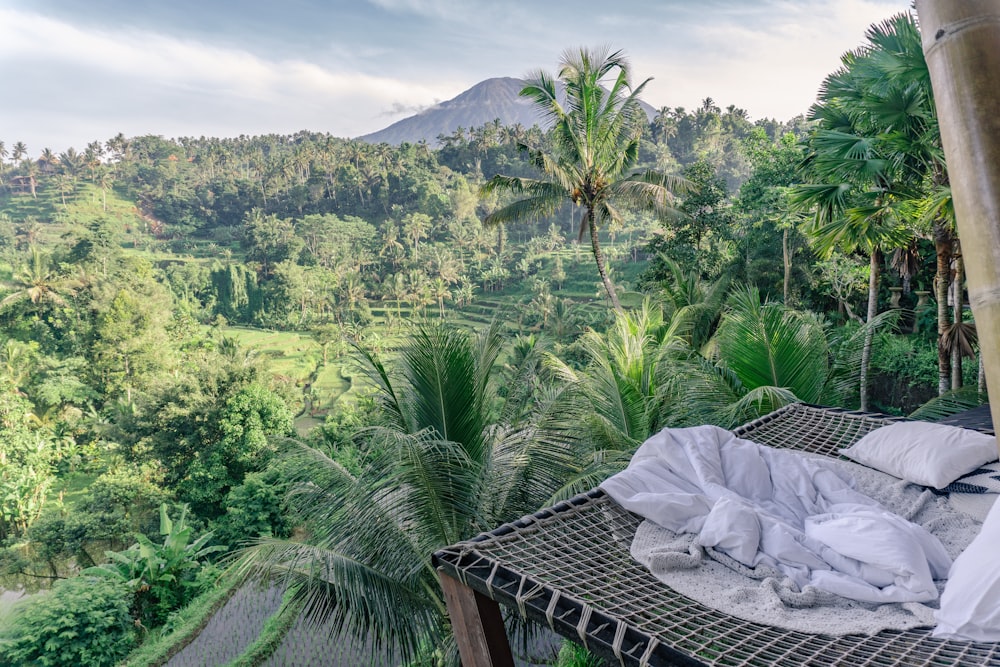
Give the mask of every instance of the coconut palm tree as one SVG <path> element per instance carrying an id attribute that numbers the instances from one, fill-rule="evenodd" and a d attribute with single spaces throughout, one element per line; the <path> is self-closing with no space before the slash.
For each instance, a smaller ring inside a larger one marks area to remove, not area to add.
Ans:
<path id="1" fill-rule="evenodd" d="M 23 159 L 20 164 L 20 171 L 23 175 L 23 178 L 27 180 L 30 192 L 33 199 L 37 199 L 37 179 L 39 175 L 39 168 L 36 162 L 30 159 Z M 17 145 L 15 145 L 15 152 L 17 152 Z"/>
<path id="2" fill-rule="evenodd" d="M 856 371 L 870 330 L 877 331 L 892 324 L 897 316 L 896 310 L 883 313 L 857 330 L 832 329 L 811 313 L 793 310 L 784 304 L 762 300 L 756 287 L 746 287 L 732 292 L 714 338 L 707 347 L 709 354 L 675 355 L 662 395 L 670 421 L 684 425 L 707 422 L 730 428 L 793 402 L 840 404 L 856 389 Z"/>
<path id="3" fill-rule="evenodd" d="M 552 149 L 521 147 L 528 152 L 530 161 L 543 175 L 539 179 L 496 175 L 482 186 L 480 194 L 507 193 L 516 196 L 517 200 L 490 213 L 483 221 L 488 226 L 517 222 L 549 215 L 567 202 L 583 207 L 579 235 L 589 234 L 593 254 L 604 287 L 615 310 L 620 312 L 622 308 L 606 267 L 598 236 L 599 227 L 621 223 L 623 209 L 649 209 L 663 216 L 673 211 L 673 193 L 683 190 L 684 180 L 650 171 L 631 172 L 638 160 L 640 137 L 647 121 L 639 102 L 639 96 L 649 79 L 634 87 L 631 83 L 629 65 L 623 53 L 606 48 L 582 49 L 563 53 L 559 77 L 565 89 L 565 103 L 561 103 L 555 78 L 544 72 L 538 72 L 528 79 L 520 94 L 528 98 L 553 126 Z"/>
<path id="4" fill-rule="evenodd" d="M 670 313 L 682 314 L 689 323 L 687 338 L 692 348 L 698 350 L 710 339 L 720 316 L 729 286 L 729 277 L 723 276 L 711 282 L 703 281 L 697 270 L 685 272 L 679 264 L 662 253 L 659 258 L 666 270 L 667 275 L 660 283 L 662 300 Z"/>
<path id="5" fill-rule="evenodd" d="M 19 301 L 28 300 L 33 304 L 48 303 L 56 305 L 66 305 L 63 294 L 72 294 L 79 283 L 51 269 L 48 257 L 32 245 L 30 255 L 30 262 L 14 273 L 12 282 L 8 285 L 13 291 L 0 301 L 0 308 Z"/>
<path id="6" fill-rule="evenodd" d="M 11 158 L 14 163 L 19 162 L 27 156 L 27 147 L 23 142 L 19 141 L 13 145 L 11 154 Z"/>
<path id="7" fill-rule="evenodd" d="M 308 535 L 302 541 L 263 540 L 244 554 L 240 570 L 250 575 L 278 576 L 295 585 L 306 613 L 317 617 L 329 611 L 338 630 L 369 638 L 376 651 L 398 651 L 407 661 L 429 647 L 451 646 L 445 606 L 429 556 L 437 549 L 544 506 L 574 466 L 563 432 L 562 416 L 531 392 L 512 390 L 501 399 L 496 382 L 503 342 L 500 325 L 496 322 L 473 339 L 460 329 L 441 324 L 416 326 L 388 368 L 376 354 L 358 350 L 358 361 L 372 387 L 382 421 L 358 433 L 368 461 L 356 475 L 321 452 L 304 445 L 291 445 L 284 461 L 293 487 L 288 502 L 302 519 Z M 532 387 L 540 355 L 528 352 L 505 380 L 508 388 Z M 449 648 L 450 661 L 458 660 L 453 647 Z"/>

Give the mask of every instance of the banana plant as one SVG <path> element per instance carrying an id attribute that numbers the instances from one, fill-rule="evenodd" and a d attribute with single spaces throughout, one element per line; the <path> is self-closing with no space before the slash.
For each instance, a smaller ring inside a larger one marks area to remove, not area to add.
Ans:
<path id="1" fill-rule="evenodd" d="M 136 593 L 133 609 L 138 621 L 159 624 L 169 612 L 180 607 L 196 594 L 196 575 L 211 554 L 226 550 L 225 546 L 209 545 L 214 533 L 207 532 L 193 540 L 193 528 L 187 524 L 188 506 L 184 505 L 176 522 L 169 517 L 166 503 L 160 505 L 160 534 L 164 541 L 159 545 L 142 534 L 136 534 L 136 544 L 121 552 L 105 552 L 110 562 L 84 570 L 84 574 L 93 574 L 126 581 Z"/>

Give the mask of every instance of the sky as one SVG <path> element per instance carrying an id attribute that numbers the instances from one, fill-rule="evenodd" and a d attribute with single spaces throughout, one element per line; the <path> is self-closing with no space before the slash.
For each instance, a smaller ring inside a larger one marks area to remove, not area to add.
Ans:
<path id="1" fill-rule="evenodd" d="M 310 130 L 347 138 L 367 134 L 458 94 L 489 77 L 523 77 L 539 70 L 555 72 L 564 50 L 605 45 L 624 50 L 631 62 L 634 83 L 652 76 L 642 98 L 655 107 L 696 107 L 708 96 L 723 108 L 732 105 L 745 109 L 751 118 L 789 119 L 808 110 L 824 77 L 838 68 L 840 55 L 863 44 L 866 27 L 910 8 L 908 0 L 436 0 L 0 0 L 0 139 L 9 147 L 22 140 L 33 157 L 46 147 L 58 152 L 116 135 L 207 136 L 224 137 Z"/>

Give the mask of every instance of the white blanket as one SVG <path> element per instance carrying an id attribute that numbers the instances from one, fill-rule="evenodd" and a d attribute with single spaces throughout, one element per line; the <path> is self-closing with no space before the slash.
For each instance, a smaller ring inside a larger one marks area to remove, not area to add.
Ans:
<path id="1" fill-rule="evenodd" d="M 605 481 L 600 487 L 622 506 L 675 533 L 694 533 L 699 546 L 715 548 L 750 568 L 764 567 L 777 569 L 801 589 L 808 586 L 851 599 L 874 603 L 931 601 L 939 596 L 933 580 L 946 578 L 951 559 L 939 540 L 924 529 L 884 509 L 877 501 L 855 490 L 853 480 L 831 462 L 799 456 L 794 452 L 760 446 L 717 427 L 703 426 L 685 429 L 667 429 L 649 439 L 637 451 L 627 469 Z"/>

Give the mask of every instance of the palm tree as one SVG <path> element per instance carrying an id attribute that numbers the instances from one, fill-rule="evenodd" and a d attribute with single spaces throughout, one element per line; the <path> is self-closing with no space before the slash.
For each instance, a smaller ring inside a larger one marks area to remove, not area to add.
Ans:
<path id="1" fill-rule="evenodd" d="M 878 313 L 877 304 L 879 275 L 883 261 L 883 249 L 904 246 L 909 242 L 912 234 L 898 214 L 894 201 L 887 199 L 877 199 L 869 205 L 860 204 L 841 213 L 834 211 L 843 206 L 842 202 L 820 202 L 815 220 L 805 228 L 817 255 L 826 260 L 838 249 L 847 253 L 861 251 L 869 256 L 869 285 L 866 324 L 873 324 Z M 869 326 L 859 366 L 859 402 L 861 411 L 869 409 L 868 378 L 874 329 Z M 833 194 L 832 189 L 815 189 L 804 196 L 801 202 L 815 201 Z"/>
<path id="2" fill-rule="evenodd" d="M 897 37 L 907 34 L 907 17 L 903 16 L 869 30 L 869 47 L 842 56 L 843 68 L 828 76 L 809 115 L 819 123 L 808 140 L 809 148 L 806 164 L 807 183 L 794 189 L 791 199 L 800 207 L 815 210 L 815 217 L 805 230 L 818 253 L 826 259 L 837 247 L 848 253 L 861 250 L 870 258 L 868 322 L 872 322 L 877 313 L 878 278 L 884 250 L 907 246 L 912 236 L 912 221 L 908 219 L 903 204 L 921 196 L 921 191 L 934 151 L 930 146 L 932 129 L 924 113 L 913 113 L 913 108 L 922 109 L 930 93 L 920 85 L 918 74 L 902 67 Z M 868 409 L 867 379 L 872 340 L 867 339 L 860 366 L 860 408 Z M 901 76 L 890 76 L 902 68 L 907 74 Z M 916 49 L 920 48 L 917 34 Z"/>
<path id="3" fill-rule="evenodd" d="M 9 286 L 14 290 L 0 301 L 0 308 L 25 299 L 36 305 L 47 302 L 57 305 L 65 305 L 65 300 L 61 294 L 66 293 L 72 294 L 78 285 L 77 281 L 65 277 L 50 268 L 47 255 L 42 254 L 36 247 L 31 246 L 31 262 L 22 268 L 14 274 L 12 282 Z"/>
<path id="4" fill-rule="evenodd" d="M 33 199 L 37 198 L 36 188 L 37 186 L 37 178 L 39 174 L 39 168 L 36 162 L 30 159 L 24 159 L 20 164 L 20 169 L 23 173 L 29 184 L 29 189 Z"/>
<path id="5" fill-rule="evenodd" d="M 598 236 L 599 226 L 621 223 L 623 209 L 650 209 L 663 216 L 672 210 L 673 192 L 683 189 L 683 180 L 650 171 L 631 173 L 638 160 L 640 137 L 646 123 L 645 114 L 639 104 L 639 96 L 649 79 L 632 88 L 628 63 L 622 52 L 602 49 L 569 51 L 563 54 L 559 76 L 565 88 L 565 105 L 560 103 L 555 78 L 540 71 L 528 80 L 520 94 L 532 100 L 534 105 L 553 125 L 553 147 L 551 151 L 521 145 L 528 153 L 530 161 L 544 176 L 540 179 L 496 175 L 482 186 L 481 195 L 505 192 L 520 198 L 489 214 L 483 222 L 489 226 L 517 222 L 552 214 L 567 201 L 584 208 L 579 231 L 580 237 L 589 232 L 591 247 L 603 285 L 615 310 L 620 312 L 622 308 L 606 268 Z"/>
<path id="6" fill-rule="evenodd" d="M 114 179 L 111 171 L 106 165 L 98 165 L 94 170 L 94 181 L 102 191 L 102 207 L 104 212 L 107 212 L 107 191 L 114 185 Z"/>
<path id="7" fill-rule="evenodd" d="M 850 108 L 867 116 L 867 134 L 878 142 L 884 155 L 897 167 L 896 191 L 902 196 L 916 199 L 921 210 L 920 233 L 934 240 L 936 255 L 936 298 L 938 306 L 939 368 L 939 393 L 947 392 L 952 371 L 947 346 L 940 344 L 951 324 L 947 303 L 949 285 L 952 281 L 951 258 L 959 252 L 951 194 L 929 74 L 917 22 L 911 14 L 903 13 L 870 27 L 866 35 L 868 41 L 850 67 L 859 84 L 855 88 L 848 87 L 837 93 L 844 96 Z"/>
<path id="8" fill-rule="evenodd" d="M 279 576 L 295 586 L 306 613 L 316 616 L 330 611 L 337 630 L 368 638 L 377 652 L 399 651 L 405 663 L 424 650 L 444 646 L 451 661 L 457 661 L 441 591 L 429 557 L 435 550 L 536 509 L 547 502 L 572 467 L 572 457 L 560 434 L 561 416 L 530 392 L 515 389 L 533 386 L 540 355 L 527 353 L 505 383 L 512 389 L 502 399 L 495 383 L 504 340 L 497 322 L 474 338 L 445 324 L 417 326 L 389 368 L 376 354 L 357 350 L 362 370 L 373 386 L 382 421 L 357 435 L 366 445 L 368 461 L 356 475 L 322 452 L 304 445 L 291 445 L 285 461 L 293 489 L 288 499 L 309 532 L 303 541 L 265 539 L 245 552 L 239 568 L 249 576 Z"/>
<path id="9" fill-rule="evenodd" d="M 444 301 L 452 298 L 452 296 L 447 282 L 442 277 L 436 277 L 431 285 L 431 291 L 439 306 L 439 315 L 442 319 L 445 313 L 444 308 Z"/>
<path id="10" fill-rule="evenodd" d="M 663 383 L 662 398 L 667 421 L 678 424 L 712 423 L 729 428 L 793 402 L 840 404 L 856 386 L 856 371 L 870 330 L 878 330 L 894 322 L 897 311 L 887 311 L 857 330 L 831 329 L 813 314 L 794 310 L 782 303 L 763 301 L 757 288 L 748 287 L 733 291 L 713 341 L 705 348 L 711 351 L 707 357 L 675 346 L 669 376 Z"/>
<path id="11" fill-rule="evenodd" d="M 692 348 L 698 350 L 711 338 L 723 308 L 730 281 L 727 276 L 723 276 L 712 282 L 703 281 L 697 270 L 686 272 L 679 264 L 661 253 L 659 259 L 667 270 L 667 277 L 659 284 L 662 290 L 661 297 L 671 313 L 678 313 L 683 315 L 689 323 L 687 338 Z"/>
<path id="12" fill-rule="evenodd" d="M 60 160 L 50 148 L 46 147 L 42 151 L 37 159 L 37 163 L 41 172 L 46 174 L 54 172 Z"/>

